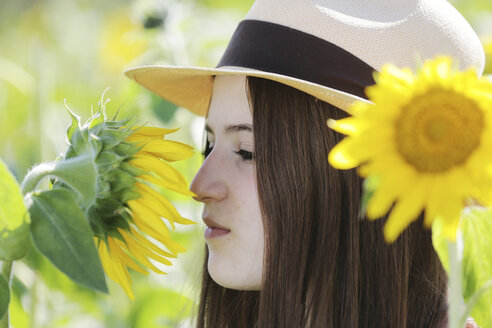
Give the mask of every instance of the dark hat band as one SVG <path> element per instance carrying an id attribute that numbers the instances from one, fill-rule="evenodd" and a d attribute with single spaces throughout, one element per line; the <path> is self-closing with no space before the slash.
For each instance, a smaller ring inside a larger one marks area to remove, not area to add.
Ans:
<path id="1" fill-rule="evenodd" d="M 355 95 L 365 99 L 364 87 L 374 84 L 373 73 L 374 69 L 366 63 L 349 52 L 327 41 L 307 33 L 281 25 L 269 22 L 257 20 L 243 20 L 238 25 L 217 67 L 226 66 L 236 66 L 250 68 L 292 77 L 319 84 Z"/>

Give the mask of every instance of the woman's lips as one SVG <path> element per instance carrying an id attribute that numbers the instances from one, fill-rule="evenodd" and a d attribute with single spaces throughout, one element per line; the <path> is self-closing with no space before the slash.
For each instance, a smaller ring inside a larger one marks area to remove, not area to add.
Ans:
<path id="1" fill-rule="evenodd" d="M 204 232 L 204 238 L 208 239 L 217 237 L 225 235 L 229 233 L 231 231 L 229 230 L 217 228 L 207 227 Z"/>
<path id="2" fill-rule="evenodd" d="M 230 230 L 218 224 L 211 219 L 204 216 L 203 220 L 207 227 L 205 230 L 204 234 L 204 238 L 208 239 L 217 237 L 222 236 L 227 234 L 231 231 Z"/>

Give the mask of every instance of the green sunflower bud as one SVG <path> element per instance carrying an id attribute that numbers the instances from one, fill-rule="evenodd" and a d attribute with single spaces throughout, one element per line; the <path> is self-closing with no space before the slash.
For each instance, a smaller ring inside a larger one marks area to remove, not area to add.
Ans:
<path id="1" fill-rule="evenodd" d="M 68 109 L 72 122 L 67 131 L 68 150 L 57 162 L 42 164 L 32 169 L 27 175 L 22 187 L 32 219 L 31 231 L 36 247 L 62 271 L 75 281 L 104 292 L 106 288 L 102 267 L 109 277 L 121 285 L 129 297 L 133 299 L 128 268 L 146 274 L 148 268 L 158 273 L 164 273 L 152 264 L 149 258 L 170 266 L 169 258 L 174 258 L 185 249 L 171 240 L 168 227 L 162 219 L 166 219 L 174 230 L 175 223 L 193 225 L 193 221 L 183 218 L 169 201 L 152 188 L 153 184 L 183 194 L 193 196 L 180 173 L 164 162 L 187 159 L 193 155 L 192 147 L 178 142 L 165 139 L 166 135 L 176 131 L 149 127 L 137 127 L 129 120 L 106 120 L 105 103 L 102 98 L 98 110 L 83 126 L 78 116 Z M 51 190 L 40 192 L 35 190 L 42 179 L 47 176 L 51 177 Z"/>

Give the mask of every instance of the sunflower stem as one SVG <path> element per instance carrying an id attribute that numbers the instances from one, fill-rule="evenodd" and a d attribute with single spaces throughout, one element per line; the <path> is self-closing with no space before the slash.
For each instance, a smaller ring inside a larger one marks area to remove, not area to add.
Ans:
<path id="1" fill-rule="evenodd" d="M 463 317 L 465 310 L 465 304 L 462 295 L 462 267 L 461 269 L 462 262 L 462 245 L 459 231 L 456 242 L 447 241 L 449 256 L 449 295 L 448 299 L 450 304 L 448 310 L 449 328 L 462 328 L 465 324 Z"/>
<path id="2" fill-rule="evenodd" d="M 40 164 L 31 169 L 26 175 L 21 185 L 21 193 L 25 195 L 35 190 L 42 179 L 48 176 L 56 177 L 76 191 L 78 195 L 78 200 L 83 207 L 87 208 L 94 202 L 96 195 L 96 190 L 97 168 L 94 158 L 91 154 L 84 154 L 75 157 L 54 162 Z"/>
<path id="3" fill-rule="evenodd" d="M 13 261 L 5 261 L 3 262 L 2 263 L 2 268 L 1 273 L 5 278 L 7 281 L 9 288 L 10 289 Z M 7 307 L 7 311 L 6 311 L 4 316 L 0 319 L 0 328 L 9 328 L 9 311 Z"/>

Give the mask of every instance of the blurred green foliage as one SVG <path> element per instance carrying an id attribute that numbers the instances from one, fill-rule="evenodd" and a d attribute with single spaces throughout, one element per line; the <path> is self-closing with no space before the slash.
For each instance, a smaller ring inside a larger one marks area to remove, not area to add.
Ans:
<path id="1" fill-rule="evenodd" d="M 72 109 L 86 118 L 90 116 L 91 106 L 95 108 L 103 90 L 109 86 L 108 116 L 112 116 L 121 107 L 119 117 L 137 116 L 144 122 L 169 128 L 182 127 L 172 138 L 193 145 L 200 151 L 202 140 L 203 120 L 154 96 L 122 75 L 125 68 L 142 64 L 192 65 L 214 67 L 220 58 L 234 29 L 252 4 L 251 0 L 21 0 L 0 1 L 0 156 L 20 181 L 30 166 L 40 162 L 53 160 L 66 149 L 65 135 L 70 119 L 64 107 L 64 98 Z M 199 224 L 175 232 L 175 238 L 189 250 L 169 267 L 164 268 L 168 276 L 132 274 L 136 302 L 130 302 L 119 286 L 109 281 L 110 295 L 104 295 L 74 284 L 32 247 L 24 260 L 14 264 L 14 279 L 10 310 L 12 323 L 14 328 L 35 327 L 183 327 L 194 326 L 192 320 L 200 284 L 199 280 L 203 255 L 203 226 Z M 488 0 L 453 0 L 453 4 L 466 16 L 487 45 L 488 60 L 487 73 L 492 73 L 492 2 Z M 200 221 L 200 206 L 188 198 L 169 192 L 165 194 L 185 217 Z M 201 157 L 198 151 L 191 160 L 174 165 L 190 181 L 200 164 Z"/>

